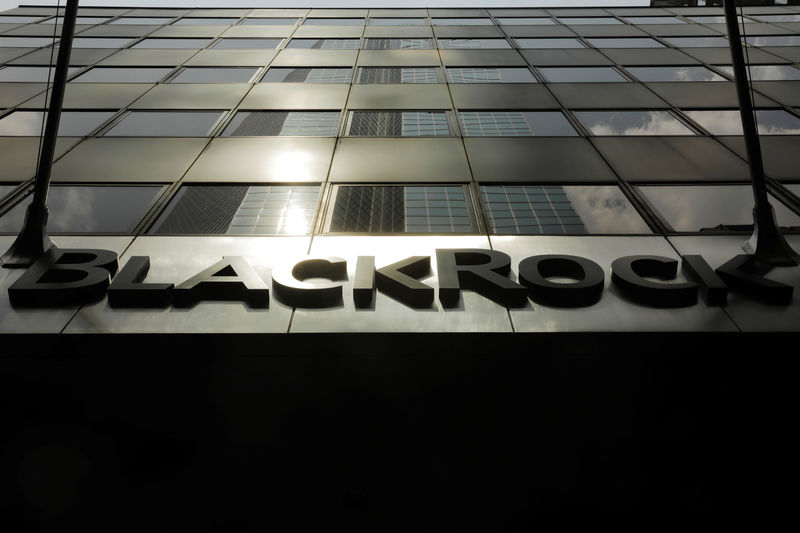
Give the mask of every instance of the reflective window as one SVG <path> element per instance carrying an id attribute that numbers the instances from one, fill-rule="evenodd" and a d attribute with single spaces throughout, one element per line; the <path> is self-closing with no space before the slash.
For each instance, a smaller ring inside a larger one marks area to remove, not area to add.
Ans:
<path id="1" fill-rule="evenodd" d="M 576 25 L 599 24 L 621 24 L 621 21 L 613 17 L 559 17 L 558 20 L 562 23 L 568 25 Z"/>
<path id="2" fill-rule="evenodd" d="M 48 197 L 48 232 L 53 234 L 64 233 L 104 233 L 127 234 L 131 232 L 163 190 L 163 186 L 84 186 L 55 184 L 50 187 Z M 30 199 L 26 199 L 0 218 L 0 233 L 16 233 L 21 229 Z"/>
<path id="3" fill-rule="evenodd" d="M 556 23 L 551 18 L 539 17 L 501 17 L 496 20 L 502 25 L 552 25 Z"/>
<path id="4" fill-rule="evenodd" d="M 560 111 L 510 111 L 459 111 L 458 115 L 464 136 L 574 136 L 578 134 Z"/>
<path id="5" fill-rule="evenodd" d="M 642 16 L 640 17 L 622 17 L 628 22 L 632 24 L 686 24 L 686 22 L 674 16 Z"/>
<path id="6" fill-rule="evenodd" d="M 2 15 L 0 18 L 0 23 L 16 24 L 20 24 L 36 22 L 41 21 L 43 17 L 39 16 L 22 16 Z"/>
<path id="7" fill-rule="evenodd" d="M 335 198 L 331 201 L 332 208 L 327 230 L 331 232 L 391 233 L 453 233 L 474 231 L 464 189 L 460 186 L 338 186 L 335 190 Z"/>
<path id="8" fill-rule="evenodd" d="M 448 81 L 452 83 L 534 83 L 537 81 L 531 72 L 527 68 L 505 67 L 455 67 L 446 69 Z"/>
<path id="9" fill-rule="evenodd" d="M 386 39 L 380 38 L 367 38 L 365 49 L 432 49 L 431 39 L 423 38 L 390 38 Z"/>
<path id="10" fill-rule="evenodd" d="M 222 136 L 336 136 L 339 129 L 340 111 L 238 111 L 223 132 Z"/>
<path id="11" fill-rule="evenodd" d="M 748 77 L 753 80 L 800 80 L 800 70 L 788 65 L 748 65 Z M 717 66 L 717 68 L 732 77 L 735 75 L 731 66 Z M 0 70 L 0 75 L 3 73 Z"/>
<path id="12" fill-rule="evenodd" d="M 185 18 L 181 18 L 173 23 L 175 25 L 233 25 L 240 19 L 236 18 L 202 18 L 189 17 Z"/>
<path id="13" fill-rule="evenodd" d="M 273 18 L 245 18 L 241 24 L 244 25 L 294 25 L 298 22 L 298 18 L 291 17 L 277 17 Z"/>
<path id="14" fill-rule="evenodd" d="M 90 25 L 104 23 L 112 19 L 109 17 L 76 17 L 76 25 Z M 41 22 L 43 24 L 63 24 L 63 17 L 55 17 L 48 19 Z"/>
<path id="15" fill-rule="evenodd" d="M 492 234 L 551 234 L 650 233 L 649 228 L 619 188 L 615 186 L 573 186 L 493 185 L 479 187 Z"/>
<path id="16" fill-rule="evenodd" d="M 432 18 L 432 25 L 457 25 L 461 26 L 466 25 L 493 25 L 492 19 L 487 18 Z"/>
<path id="17" fill-rule="evenodd" d="M 499 38 L 462 38 L 460 39 L 438 39 L 439 48 L 444 49 L 502 49 L 511 48 L 510 44 L 507 40 Z"/>
<path id="18" fill-rule="evenodd" d="M 84 38 L 76 37 L 73 41 L 73 48 L 122 48 L 134 41 L 134 39 L 128 38 Z"/>
<path id="19" fill-rule="evenodd" d="M 160 235 L 213 234 L 228 234 L 233 235 L 260 234 L 304 235 L 311 232 L 320 190 L 320 185 L 186 185 L 180 189 L 148 233 Z"/>
<path id="20" fill-rule="evenodd" d="M 174 19 L 171 17 L 120 17 L 109 24 L 123 24 L 146 25 L 159 25 L 166 24 Z"/>
<path id="21" fill-rule="evenodd" d="M 575 116 L 592 134 L 600 136 L 621 135 L 693 135 L 695 133 L 667 111 L 574 111 Z"/>
<path id="22" fill-rule="evenodd" d="M 103 134 L 107 136 L 144 136 L 167 137 L 201 137 L 209 135 L 224 114 L 220 111 L 134 111 L 128 113 L 123 119 Z"/>
<path id="23" fill-rule="evenodd" d="M 55 68 L 28 66 L 9 66 L 4 68 L 0 68 L 0 82 L 48 82 L 52 82 L 55 72 Z M 69 67 L 68 72 L 68 76 L 81 69 Z"/>
<path id="24" fill-rule="evenodd" d="M 14 185 L 0 184 L 0 201 L 4 199 L 10 192 L 16 188 L 16 185 Z"/>
<path id="25" fill-rule="evenodd" d="M 589 38 L 588 41 L 594 46 L 598 48 L 649 48 L 664 47 L 663 44 L 651 38 Z"/>
<path id="26" fill-rule="evenodd" d="M 135 45 L 131 48 L 156 49 L 201 49 L 211 43 L 212 39 L 198 38 L 146 38 Z"/>
<path id="27" fill-rule="evenodd" d="M 289 82 L 312 83 L 350 83 L 352 75 L 352 68 L 346 67 L 311 67 L 283 68 L 273 67 L 268 70 L 260 82 Z"/>
<path id="28" fill-rule="evenodd" d="M 582 42 L 574 38 L 514 38 L 520 48 L 541 49 L 555 49 L 578 48 L 584 48 L 585 46 Z"/>
<path id="29" fill-rule="evenodd" d="M 679 48 L 686 47 L 728 47 L 730 42 L 724 37 L 721 36 L 717 37 L 672 37 L 664 38 L 667 42 L 674 46 Z"/>
<path id="30" fill-rule="evenodd" d="M 726 79 L 705 67 L 699 66 L 664 66 L 654 67 L 647 66 L 643 67 L 625 67 L 627 71 L 640 80 L 646 82 L 694 81 L 726 81 Z"/>
<path id="31" fill-rule="evenodd" d="M 264 38 L 221 38 L 209 48 L 218 49 L 242 50 L 249 49 L 275 49 L 281 43 L 282 39 Z"/>
<path id="32" fill-rule="evenodd" d="M 767 14 L 763 15 L 754 15 L 758 20 L 766 22 L 800 22 L 800 14 L 776 14 L 770 15 Z"/>
<path id="33" fill-rule="evenodd" d="M 351 118 L 348 134 L 352 136 L 391 137 L 450 136 L 450 131 L 446 111 L 355 111 L 350 114 Z"/>
<path id="34" fill-rule="evenodd" d="M 386 26 L 411 26 L 426 25 L 428 19 L 424 18 L 373 18 L 369 21 L 371 25 Z"/>
<path id="35" fill-rule="evenodd" d="M 58 135 L 63 136 L 87 136 L 114 115 L 115 111 L 63 111 L 60 118 Z M 42 111 L 15 111 L 0 120 L 0 136 L 40 136 L 43 131 L 42 127 L 47 113 Z"/>
<path id="36" fill-rule="evenodd" d="M 170 83 L 245 83 L 250 82 L 259 69 L 254 67 L 186 67 L 179 74 L 170 80 Z"/>
<path id="37" fill-rule="evenodd" d="M 800 46 L 800 35 L 779 35 L 757 36 L 752 36 L 748 35 L 745 39 L 746 43 L 753 46 Z"/>
<path id="38" fill-rule="evenodd" d="M 690 110 L 683 113 L 714 135 L 742 135 L 741 118 L 739 110 Z M 800 135 L 800 118 L 780 109 L 766 110 L 756 110 L 756 121 L 759 134 L 764 135 Z"/>
<path id="39" fill-rule="evenodd" d="M 74 79 L 69 83 L 82 82 L 132 83 L 130 82 L 151 83 L 155 83 L 162 79 L 173 70 L 172 67 L 163 68 L 147 67 L 95 67 Z"/>
<path id="40" fill-rule="evenodd" d="M 714 23 L 721 24 L 725 24 L 726 20 L 724 16 L 720 15 L 721 16 L 687 16 L 686 18 L 694 22 L 699 23 L 709 24 Z M 745 23 L 750 23 L 755 21 L 748 19 L 750 18 L 745 17 L 744 20 Z M 742 17 L 737 15 L 737 21 L 741 23 Z"/>
<path id="41" fill-rule="evenodd" d="M 289 48 L 312 49 L 358 49 L 360 39 L 291 39 L 286 47 Z"/>
<path id="42" fill-rule="evenodd" d="M 309 18 L 304 21 L 303 25 L 330 26 L 356 26 L 364 24 L 364 18 Z"/>
<path id="43" fill-rule="evenodd" d="M 381 84 L 386 83 L 439 83 L 437 69 L 434 67 L 363 67 L 360 71 L 358 82 L 366 84 L 377 83 Z"/>
<path id="44" fill-rule="evenodd" d="M 543 68 L 538 69 L 548 82 L 625 82 L 629 81 L 612 67 L 565 67 Z"/>
<path id="45" fill-rule="evenodd" d="M 31 47 L 35 48 L 39 47 L 48 46 L 53 43 L 53 39 L 46 37 L 0 37 L 0 47 Z M 59 42 L 57 38 L 55 42 Z"/>
<path id="46" fill-rule="evenodd" d="M 752 213 L 754 202 L 751 185 L 670 185 L 668 186 L 640 186 L 639 188 L 647 200 L 670 226 L 676 231 L 694 232 L 699 231 L 752 231 L 753 217 Z M 793 227 L 800 229 L 800 217 L 774 198 L 770 198 L 770 203 L 774 208 L 777 221 L 781 227 Z"/>

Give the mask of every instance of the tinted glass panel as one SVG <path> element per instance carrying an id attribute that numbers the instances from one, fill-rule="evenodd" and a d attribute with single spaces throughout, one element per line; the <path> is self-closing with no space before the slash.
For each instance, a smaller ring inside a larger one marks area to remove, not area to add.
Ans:
<path id="1" fill-rule="evenodd" d="M 719 15 L 721 16 L 687 16 L 686 18 L 694 22 L 708 24 L 714 23 L 719 24 L 726 24 L 725 16 Z M 745 23 L 755 22 L 745 17 L 744 19 Z M 737 21 L 741 22 L 742 18 L 737 13 Z"/>
<path id="2" fill-rule="evenodd" d="M 254 49 L 275 49 L 283 39 L 277 39 L 257 38 L 253 39 L 241 38 L 223 38 L 214 43 L 210 48 L 217 49 L 231 49 L 235 50 Z"/>
<path id="3" fill-rule="evenodd" d="M 331 232 L 397 233 L 403 232 L 416 233 L 439 233 L 470 232 L 473 228 L 464 190 L 461 186 L 339 186 L 336 191 L 329 228 Z"/>
<path id="4" fill-rule="evenodd" d="M 464 136 L 571 136 L 578 135 L 560 111 L 460 111 L 458 115 Z"/>
<path id="5" fill-rule="evenodd" d="M 156 49 L 198 49 L 203 48 L 209 44 L 212 40 L 210 39 L 186 39 L 152 38 L 147 38 L 132 47 L 133 48 Z"/>
<path id="6" fill-rule="evenodd" d="M 750 45 L 757 46 L 800 46 L 800 35 L 771 35 L 767 36 L 748 36 L 745 38 L 745 42 Z"/>
<path id="7" fill-rule="evenodd" d="M 702 66 L 665 66 L 663 67 L 626 67 L 626 70 L 640 80 L 647 82 L 690 81 L 725 81 L 725 78 Z"/>
<path id="8" fill-rule="evenodd" d="M 291 39 L 286 47 L 289 48 L 314 49 L 358 49 L 359 39 Z"/>
<path id="9" fill-rule="evenodd" d="M 751 80 L 800 80 L 800 70 L 788 65 L 748 65 L 748 75 Z M 733 77 L 733 68 L 729 66 L 717 66 L 718 69 Z M 0 75 L 3 73 L 0 70 Z"/>
<path id="10" fill-rule="evenodd" d="M 76 38 L 73 41 L 73 48 L 122 48 L 134 41 L 130 38 Z"/>
<path id="11" fill-rule="evenodd" d="M 340 115 L 340 111 L 238 111 L 223 132 L 222 136 L 335 136 L 338 132 Z"/>
<path id="12" fill-rule="evenodd" d="M 49 216 L 48 221 L 48 232 L 53 233 L 129 233 L 138 222 L 163 188 L 159 186 L 150 187 L 122 186 L 72 186 L 54 185 L 49 188 L 48 201 Z M 0 233 L 17 233 L 22 226 L 26 210 L 31 200 L 27 199 L 15 207 L 0 219 Z"/>
<path id="13" fill-rule="evenodd" d="M 557 19 L 562 23 L 568 25 L 604 24 L 621 24 L 621 21 L 612 17 L 561 17 Z"/>
<path id="14" fill-rule="evenodd" d="M 108 131 L 103 135 L 110 136 L 152 136 L 163 137 L 174 136 L 199 137 L 208 136 L 224 112 L 217 111 L 135 111 L 128 114 Z"/>
<path id="15" fill-rule="evenodd" d="M 443 136 L 450 136 L 450 130 L 445 111 L 355 111 L 352 115 L 349 131 L 350 136 L 394 137 Z"/>
<path id="16" fill-rule="evenodd" d="M 432 18 L 432 25 L 460 25 L 458 26 L 467 25 L 491 25 L 494 23 L 488 18 Z"/>
<path id="17" fill-rule="evenodd" d="M 491 230 L 494 234 L 576 234 L 599 233 L 650 233 L 649 228 L 619 188 L 614 186 L 528 186 L 481 186 L 482 198 Z"/>
<path id="18" fill-rule="evenodd" d="M 758 20 L 768 22 L 800 22 L 800 14 L 777 14 L 773 15 L 754 15 Z"/>
<path id="19" fill-rule="evenodd" d="M 148 233 L 153 234 L 271 234 L 304 235 L 311 231 L 320 189 L 319 185 L 245 186 L 192 186 L 183 186 Z"/>
<path id="20" fill-rule="evenodd" d="M 173 20 L 171 17 L 167 18 L 151 17 L 122 17 L 111 22 L 111 24 L 125 24 L 148 25 L 158 25 L 165 24 Z"/>
<path id="21" fill-rule="evenodd" d="M 609 67 L 578 67 L 574 68 L 538 68 L 539 72 L 544 76 L 547 81 L 554 82 L 622 82 L 629 81 L 613 68 Z"/>
<path id="22" fill-rule="evenodd" d="M 648 202 L 652 204 L 660 215 L 677 231 L 752 230 L 753 218 L 752 212 L 754 203 L 752 188 L 748 185 L 712 186 L 689 185 L 685 186 L 671 185 L 669 186 L 643 186 L 639 187 L 644 194 Z M 800 217 L 791 211 L 781 202 L 771 198 L 769 203 L 773 206 L 778 224 L 783 227 L 800 227 Z"/>
<path id="23" fill-rule="evenodd" d="M 4 16 L 0 16 L 0 23 L 17 24 L 36 22 L 42 20 L 42 17 L 30 16 Z"/>
<path id="24" fill-rule="evenodd" d="M 55 73 L 55 68 L 27 66 L 21 67 L 10 66 L 0 69 L 0 82 L 47 82 L 49 79 L 51 83 Z M 68 76 L 81 69 L 75 68 L 68 68 Z"/>
<path id="25" fill-rule="evenodd" d="M 361 69 L 358 81 L 360 83 L 436 83 L 439 81 L 436 67 L 365 67 Z"/>
<path id="26" fill-rule="evenodd" d="M 591 38 L 587 40 L 594 46 L 598 48 L 650 48 L 663 47 L 664 45 L 654 39 L 648 38 Z"/>
<path id="27" fill-rule="evenodd" d="M 432 49 L 432 44 L 431 39 L 421 38 L 417 39 L 411 38 L 407 39 L 403 38 L 389 38 L 385 39 L 371 38 L 366 39 L 366 44 L 365 48 L 370 49 Z"/>
<path id="28" fill-rule="evenodd" d="M 550 18 L 536 17 L 504 17 L 496 19 L 502 25 L 552 25 L 556 23 Z"/>
<path id="29" fill-rule="evenodd" d="M 39 47 L 48 46 L 53 43 L 53 39 L 44 37 L 0 37 L 0 47 Z M 55 42 L 59 42 L 57 38 Z"/>
<path id="30" fill-rule="evenodd" d="M 95 67 L 71 81 L 71 83 L 78 82 L 96 82 L 119 83 L 131 82 L 154 83 L 160 80 L 173 70 L 171 67 L 167 68 L 149 68 L 137 67 L 123 68 L 101 67 Z"/>
<path id="31" fill-rule="evenodd" d="M 349 83 L 352 75 L 352 68 L 279 68 L 275 67 L 269 69 L 260 82 L 293 82 L 316 83 Z"/>
<path id="32" fill-rule="evenodd" d="M 250 81 L 258 70 L 257 68 L 251 68 L 228 67 L 224 68 L 185 68 L 175 77 L 169 83 L 232 83 L 241 82 L 245 83 Z"/>
<path id="33" fill-rule="evenodd" d="M 665 38 L 665 40 L 674 46 L 679 48 L 684 47 L 728 47 L 729 45 L 728 40 L 724 37 L 673 37 Z"/>
<path id="34" fill-rule="evenodd" d="M 504 39 L 481 39 L 465 38 L 463 39 L 438 39 L 439 48 L 444 49 L 502 49 L 511 48 L 510 43 Z"/>
<path id="35" fill-rule="evenodd" d="M 739 110 L 695 110 L 683 112 L 688 116 L 714 135 L 742 135 L 741 118 Z M 756 120 L 759 133 L 763 135 L 800 135 L 800 118 L 793 115 L 783 110 L 756 110 Z"/>
<path id="36" fill-rule="evenodd" d="M 278 17 L 274 18 L 245 18 L 241 24 L 244 25 L 294 25 L 298 20 L 297 18 L 293 18 L 283 17 L 281 18 Z"/>
<path id="37" fill-rule="evenodd" d="M 542 49 L 551 49 L 574 48 L 585 48 L 584 44 L 577 39 L 571 38 L 516 38 L 515 40 L 520 48 Z"/>
<path id="38" fill-rule="evenodd" d="M 640 17 L 624 17 L 625 20 L 633 24 L 685 24 L 686 22 L 676 17 L 664 16 L 663 17 L 659 16 L 650 17 L 648 16 L 644 16 Z"/>
<path id="39" fill-rule="evenodd" d="M 381 26 L 405 26 L 414 25 L 412 26 L 424 25 L 427 23 L 427 19 L 423 18 L 372 18 L 369 24 Z"/>
<path id="40" fill-rule="evenodd" d="M 452 83 L 534 83 L 537 81 L 533 75 L 527 68 L 497 67 L 469 67 L 465 68 L 450 68 L 446 69 L 448 81 Z"/>
<path id="41" fill-rule="evenodd" d="M 116 113 L 112 111 L 63 111 L 59 124 L 59 136 L 83 136 L 88 135 Z M 0 120 L 0 136 L 40 136 L 44 119 L 46 113 L 41 111 L 15 111 Z"/>
<path id="42" fill-rule="evenodd" d="M 76 17 L 76 25 L 85 25 L 100 24 L 108 21 L 111 19 L 108 17 Z M 41 22 L 43 24 L 63 24 L 63 17 L 54 17 Z"/>
<path id="43" fill-rule="evenodd" d="M 309 18 L 304 21 L 304 25 L 331 26 L 356 26 L 364 24 L 364 18 Z"/>
<path id="44" fill-rule="evenodd" d="M 240 19 L 236 18 L 183 18 L 172 23 L 175 25 L 233 25 Z"/>
<path id="45" fill-rule="evenodd" d="M 603 136 L 608 135 L 694 135 L 694 132 L 680 122 L 672 115 L 666 111 L 576 111 L 574 113 L 581 123 L 595 135 Z"/>

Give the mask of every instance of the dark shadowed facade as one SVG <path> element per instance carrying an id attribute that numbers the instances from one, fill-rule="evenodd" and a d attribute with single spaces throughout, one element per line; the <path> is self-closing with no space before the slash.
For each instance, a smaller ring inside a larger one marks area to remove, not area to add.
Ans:
<path id="1" fill-rule="evenodd" d="M 323 525 L 360 531 L 528 531 L 543 512 L 747 513 L 789 504 L 776 485 L 788 453 L 789 386 L 800 328 L 800 267 L 751 268 L 737 259 L 752 229 L 752 197 L 722 8 L 657 6 L 636 8 L 424 9 L 81 8 L 79 14 L 50 195 L 49 233 L 61 249 L 109 251 L 119 257 L 110 288 L 83 300 L 57 301 L 48 270 L 0 269 L 0 380 L 7 431 L 0 467 L 0 526 L 9 531 L 61 530 L 72 524 L 114 531 L 303 531 Z M 745 6 L 743 28 L 771 203 L 788 242 L 800 250 L 800 6 Z M 19 230 L 32 188 L 56 22 L 52 7 L 23 7 L 0 13 L 0 246 L 7 250 Z M 91 254 L 73 252 L 60 267 L 75 284 Z"/>

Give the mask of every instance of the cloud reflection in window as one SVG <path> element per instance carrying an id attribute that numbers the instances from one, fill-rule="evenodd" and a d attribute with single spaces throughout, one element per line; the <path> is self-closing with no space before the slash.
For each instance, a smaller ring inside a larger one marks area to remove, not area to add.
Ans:
<path id="1" fill-rule="evenodd" d="M 616 135 L 625 136 L 648 135 L 695 135 L 691 130 L 666 111 L 579 111 L 574 113 L 581 123 L 595 135 L 600 136 L 609 136 Z"/>

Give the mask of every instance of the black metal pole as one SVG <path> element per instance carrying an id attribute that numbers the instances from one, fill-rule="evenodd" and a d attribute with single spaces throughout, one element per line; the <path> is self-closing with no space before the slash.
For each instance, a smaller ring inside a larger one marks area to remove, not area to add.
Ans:
<path id="1" fill-rule="evenodd" d="M 27 210 L 24 225 L 16 240 L 9 249 L 0 259 L 4 267 L 21 268 L 29 266 L 45 253 L 55 246 L 47 233 L 47 220 L 48 216 L 47 199 L 64 96 L 78 7 L 78 0 L 67 0 L 51 96 L 48 110 L 44 136 L 38 163 L 38 171 L 35 179 L 32 203 Z"/>
<path id="2" fill-rule="evenodd" d="M 745 245 L 745 250 L 754 255 L 756 260 L 772 265 L 800 265 L 800 257 L 788 244 L 778 229 L 773 209 L 768 200 L 766 180 L 764 174 L 761 150 L 749 88 L 736 11 L 735 0 L 724 0 L 723 3 L 740 112 L 755 202 L 753 211 L 754 223 L 754 232 Z"/>

